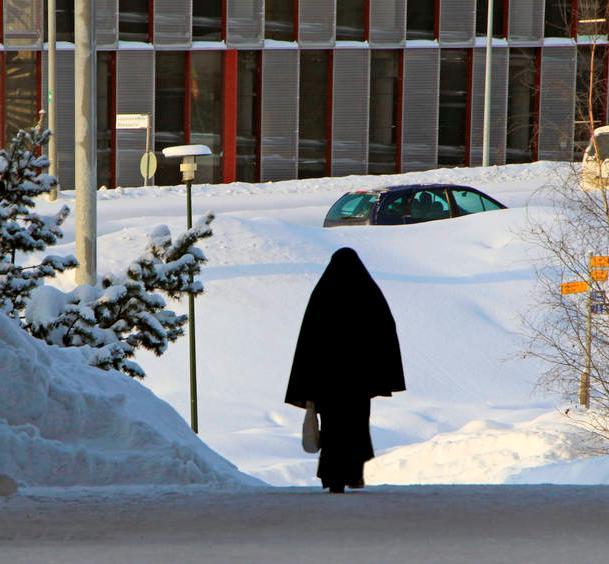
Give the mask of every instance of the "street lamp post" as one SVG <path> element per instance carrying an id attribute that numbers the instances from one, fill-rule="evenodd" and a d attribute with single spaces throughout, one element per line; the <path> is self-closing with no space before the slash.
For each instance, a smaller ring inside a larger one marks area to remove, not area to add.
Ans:
<path id="1" fill-rule="evenodd" d="M 482 163 L 485 168 L 490 165 L 490 143 L 491 109 L 492 102 L 491 97 L 492 73 L 492 51 L 493 29 L 494 20 L 493 15 L 493 0 L 488 0 L 487 28 L 486 51 L 485 74 L 484 107 L 483 138 L 483 152 Z"/>
<path id="2" fill-rule="evenodd" d="M 182 158 L 180 169 L 182 176 L 182 181 L 186 184 L 187 206 L 187 228 L 192 229 L 192 195 L 191 190 L 192 182 L 195 178 L 195 174 L 197 169 L 196 158 L 202 156 L 207 156 L 212 154 L 211 150 L 206 145 L 184 145 L 170 147 L 163 149 L 163 153 L 166 158 Z M 188 296 L 189 339 L 190 383 L 191 427 L 194 432 L 198 434 L 198 412 L 197 389 L 196 362 L 195 317 L 194 299 L 194 295 L 190 292 Z"/>

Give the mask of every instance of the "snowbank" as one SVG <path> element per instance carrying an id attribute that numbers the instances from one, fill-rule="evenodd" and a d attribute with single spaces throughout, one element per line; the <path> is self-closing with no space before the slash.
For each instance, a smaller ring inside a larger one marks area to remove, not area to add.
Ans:
<path id="1" fill-rule="evenodd" d="M 23 484 L 53 486 L 125 484 L 181 484 L 192 483 L 222 486 L 253 485 L 260 482 L 241 473 L 231 464 L 211 450 L 193 434 L 182 418 L 168 405 L 139 383 L 116 372 L 105 372 L 87 365 L 82 351 L 51 347 L 29 336 L 4 314 L 0 314 L 0 474 L 7 474 Z"/>

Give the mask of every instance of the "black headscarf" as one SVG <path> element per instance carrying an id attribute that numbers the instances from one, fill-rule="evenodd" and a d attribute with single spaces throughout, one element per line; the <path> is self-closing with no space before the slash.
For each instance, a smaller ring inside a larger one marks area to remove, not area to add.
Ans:
<path id="1" fill-rule="evenodd" d="M 306 309 L 297 344 L 285 401 L 296 406 L 305 407 L 306 401 L 316 401 L 331 398 L 390 396 L 392 392 L 405 390 L 402 361 L 395 323 L 389 307 L 381 291 L 353 249 L 342 248 L 334 253 L 329 264 L 312 293 Z"/>

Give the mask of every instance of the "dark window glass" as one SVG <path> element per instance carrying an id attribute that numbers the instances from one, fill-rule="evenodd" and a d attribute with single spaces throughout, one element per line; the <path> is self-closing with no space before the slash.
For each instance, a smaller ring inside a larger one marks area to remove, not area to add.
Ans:
<path id="1" fill-rule="evenodd" d="M 372 50 L 371 55 L 370 115 L 369 144 L 369 173 L 374 174 L 390 174 L 396 172 L 397 132 L 397 112 L 399 52 L 395 50 Z"/>
<path id="2" fill-rule="evenodd" d="M 535 105 L 536 95 L 536 49 L 513 48 L 510 49 L 509 66 L 507 139 L 507 150 L 506 159 L 508 163 L 518 163 L 529 162 L 533 160 L 535 117 L 536 109 Z"/>
<path id="3" fill-rule="evenodd" d="M 174 185 L 180 183 L 180 177 L 176 163 L 164 158 L 161 151 L 168 146 L 184 144 L 184 104 L 185 82 L 185 54 L 181 52 L 156 52 L 155 118 L 155 149 L 157 153 L 158 167 L 155 177 L 156 185 Z"/>
<path id="4" fill-rule="evenodd" d="M 290 0 L 265 0 L 265 37 L 269 39 L 288 41 L 294 41 L 294 2 Z"/>
<path id="5" fill-rule="evenodd" d="M 416 193 L 413 198 L 411 204 L 411 220 L 417 222 L 422 221 L 442 219 L 450 217 L 450 210 L 447 197 L 445 191 L 429 191 L 425 190 Z"/>
<path id="6" fill-rule="evenodd" d="M 326 176 L 326 159 L 327 137 L 326 121 L 327 117 L 328 71 L 328 51 L 302 50 L 300 54 L 300 87 L 299 130 L 299 178 L 310 178 Z"/>
<path id="7" fill-rule="evenodd" d="M 571 37 L 572 0 L 546 0 L 545 5 L 545 30 L 544 35 L 547 37 Z"/>
<path id="8" fill-rule="evenodd" d="M 149 32 L 148 28 L 149 22 L 149 0 L 119 0 L 119 39 L 127 41 L 136 41 L 145 42 L 149 41 Z"/>
<path id="9" fill-rule="evenodd" d="M 578 3 L 577 14 L 578 18 L 577 35 L 582 36 L 591 36 L 596 37 L 597 41 L 601 38 L 597 37 L 609 34 L 609 25 L 607 19 L 609 16 L 609 8 L 606 1 L 600 0 L 580 0 Z"/>
<path id="10" fill-rule="evenodd" d="M 590 77 L 592 58 L 592 46 L 578 46 L 577 63 L 577 80 L 574 137 L 575 158 L 579 160 L 583 157 L 583 153 L 591 138 L 593 129 L 607 124 L 605 118 L 607 94 L 606 82 L 603 77 L 607 64 L 608 48 L 603 46 L 597 46 L 594 55 L 594 67 L 592 97 L 592 106 L 593 124 L 591 128 L 589 111 Z"/>
<path id="11" fill-rule="evenodd" d="M 258 93 L 259 89 L 258 68 L 259 55 L 257 51 L 238 51 L 238 98 L 237 121 L 237 181 L 254 182 L 258 181 L 257 166 L 257 160 L 259 132 L 258 128 L 259 118 L 259 104 Z"/>
<path id="12" fill-rule="evenodd" d="M 407 1 L 407 39 L 434 39 L 435 31 L 435 2 L 431 0 Z"/>
<path id="13" fill-rule="evenodd" d="M 365 0 L 337 0 L 336 31 L 336 40 L 343 40 L 364 41 L 365 37 L 365 32 L 364 28 L 365 20 L 365 10 L 366 4 Z"/>
<path id="14" fill-rule="evenodd" d="M 192 29 L 193 41 L 216 41 L 222 39 L 222 0 L 193 0 L 192 5 Z"/>
<path id="15" fill-rule="evenodd" d="M 197 182 L 205 183 L 222 182 L 222 150 L 223 82 L 222 67 L 223 55 L 221 51 L 193 51 L 191 55 L 191 75 L 190 86 L 191 108 L 191 143 L 208 145 L 212 151 L 213 156 L 198 159 Z"/>
<path id="16" fill-rule="evenodd" d="M 26 129 L 34 126 L 38 120 L 37 96 L 36 53 L 28 51 L 11 52 L 7 51 L 5 55 L 5 89 L 6 94 L 5 135 L 6 146 L 10 144 L 12 138 L 21 129 Z"/>
<path id="17" fill-rule="evenodd" d="M 469 82 L 468 77 L 468 51 L 464 49 L 442 49 L 441 57 L 439 116 L 438 163 L 442 165 L 456 166 L 465 164 L 465 150 L 467 119 L 467 103 Z"/>
<path id="18" fill-rule="evenodd" d="M 379 194 L 359 193 L 352 194 L 347 194 L 340 198 L 332 207 L 329 212 L 326 219 L 332 221 L 347 220 L 351 219 L 356 220 L 368 219 L 370 215 L 371 210 L 378 200 Z"/>
<path id="19" fill-rule="evenodd" d="M 487 32 L 488 8 L 488 0 L 477 0 L 476 17 L 476 33 L 480 36 L 486 36 Z M 502 0 L 494 0 L 493 7 L 493 37 L 504 37 L 504 8 Z"/>
<path id="20" fill-rule="evenodd" d="M 98 186 L 103 186 L 110 187 L 112 181 L 111 168 L 111 150 L 112 128 L 111 120 L 112 110 L 112 101 L 114 94 L 112 91 L 112 66 L 113 54 L 110 52 L 97 52 L 97 178 Z"/>
<path id="21" fill-rule="evenodd" d="M 56 40 L 59 41 L 74 42 L 74 0 L 56 0 Z M 44 41 L 48 42 L 48 0 L 44 0 Z"/>
<path id="22" fill-rule="evenodd" d="M 410 217 L 410 196 L 407 194 L 394 194 L 385 197 L 377 218 L 377 223 L 383 225 L 396 225 L 405 223 Z"/>

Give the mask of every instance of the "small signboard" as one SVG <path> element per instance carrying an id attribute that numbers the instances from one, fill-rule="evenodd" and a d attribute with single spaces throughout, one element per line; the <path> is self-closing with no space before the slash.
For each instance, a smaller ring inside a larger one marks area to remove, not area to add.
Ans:
<path id="1" fill-rule="evenodd" d="M 606 293 L 606 291 L 591 291 L 590 296 L 591 301 L 594 303 L 599 303 L 603 304 L 605 303 L 607 298 Z"/>
<path id="2" fill-rule="evenodd" d="M 569 294 L 580 293 L 585 292 L 589 290 L 589 286 L 587 282 L 583 281 L 576 281 L 574 282 L 570 282 L 562 283 L 560 287 L 561 291 L 561 294 Z"/>
<path id="3" fill-rule="evenodd" d="M 591 313 L 597 315 L 603 315 L 609 313 L 609 309 L 607 305 L 603 304 L 592 304 L 591 307 Z"/>
<path id="4" fill-rule="evenodd" d="M 590 259 L 590 267 L 605 268 L 609 268 L 609 256 L 592 256 Z"/>
<path id="5" fill-rule="evenodd" d="M 141 174 L 145 180 L 147 180 L 153 177 L 157 169 L 157 160 L 156 156 L 153 152 L 149 151 L 142 156 L 140 163 L 140 170 Z"/>
<path id="6" fill-rule="evenodd" d="M 591 269 L 590 273 L 591 277 L 594 281 L 602 282 L 606 282 L 609 278 L 609 270 L 595 268 L 597 269 Z"/>
<path id="7" fill-rule="evenodd" d="M 149 126 L 149 114 L 116 114 L 116 129 L 147 129 Z"/>

